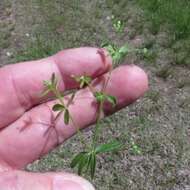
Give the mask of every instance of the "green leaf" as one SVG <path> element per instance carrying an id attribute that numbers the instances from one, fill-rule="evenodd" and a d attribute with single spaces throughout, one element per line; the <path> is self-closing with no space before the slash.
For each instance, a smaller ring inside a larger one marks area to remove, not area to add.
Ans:
<path id="1" fill-rule="evenodd" d="M 90 170 L 91 178 L 93 179 L 95 174 L 96 164 L 96 154 L 92 154 L 92 156 L 90 164 Z"/>
<path id="2" fill-rule="evenodd" d="M 148 49 L 147 48 L 143 48 L 143 54 L 147 55 L 146 54 L 148 53 Z"/>
<path id="3" fill-rule="evenodd" d="M 51 86 L 51 82 L 47 80 L 46 80 L 44 81 L 43 82 L 44 86 L 49 88 Z"/>
<path id="4" fill-rule="evenodd" d="M 53 73 L 49 82 L 49 80 L 43 82 L 45 87 L 45 90 L 54 91 L 56 88 L 57 90 L 58 82 L 58 81 L 55 75 L 55 73 Z"/>
<path id="5" fill-rule="evenodd" d="M 115 22 L 113 25 L 113 26 L 117 32 L 121 32 L 122 30 L 122 24 L 120 20 L 116 21 Z"/>
<path id="6" fill-rule="evenodd" d="M 71 168 L 73 168 L 77 167 L 78 169 L 78 174 L 80 175 L 84 172 L 88 172 L 89 170 L 92 179 L 94 178 L 96 166 L 96 153 L 94 152 L 88 152 L 90 153 L 84 152 L 80 152 L 82 153 L 77 154 L 73 159 L 70 165 Z"/>
<path id="7" fill-rule="evenodd" d="M 128 44 L 126 44 L 119 49 L 119 53 L 125 55 L 129 52 L 129 48 Z"/>
<path id="8" fill-rule="evenodd" d="M 73 76 L 73 77 L 77 83 L 78 82 L 80 84 L 80 88 L 84 88 L 84 87 L 89 85 L 92 80 L 93 79 L 89 76 L 83 75 L 81 76 Z"/>
<path id="9" fill-rule="evenodd" d="M 92 154 L 91 152 L 88 156 L 87 167 L 86 168 L 86 172 L 88 172 L 88 170 L 89 170 L 92 158 Z"/>
<path id="10" fill-rule="evenodd" d="M 117 64 L 121 62 L 130 51 L 130 49 L 128 45 L 129 44 L 126 44 L 123 46 L 119 48 L 120 47 L 118 47 L 114 44 L 104 43 L 102 47 L 107 49 L 107 50 L 110 54 L 112 58 L 114 63 Z M 122 22 L 118 22 L 118 27 L 121 27 L 122 29 Z"/>
<path id="11" fill-rule="evenodd" d="M 119 63 L 121 59 L 121 55 L 118 51 L 114 54 L 113 59 L 114 63 Z"/>
<path id="12" fill-rule="evenodd" d="M 114 30 L 115 28 L 116 32 L 122 32 L 124 28 L 124 24 L 121 20 L 117 20 L 115 17 L 112 19 Z"/>
<path id="13" fill-rule="evenodd" d="M 64 113 L 64 122 L 67 126 L 69 124 L 70 114 L 68 109 L 66 109 Z"/>
<path id="14" fill-rule="evenodd" d="M 100 92 L 95 92 L 95 97 L 98 102 L 104 102 L 106 97 L 104 93 Z"/>
<path id="15" fill-rule="evenodd" d="M 83 170 L 86 166 L 88 162 L 88 155 L 87 154 L 83 154 L 83 155 L 79 162 L 78 169 L 78 174 L 81 175 Z"/>
<path id="16" fill-rule="evenodd" d="M 102 47 L 106 49 L 109 53 L 112 58 L 114 57 L 117 51 L 117 47 L 113 44 L 106 43 L 102 44 Z"/>
<path id="17" fill-rule="evenodd" d="M 86 152 L 81 152 L 75 156 L 72 161 L 70 165 L 71 168 L 73 168 L 77 166 L 85 153 Z"/>
<path id="18" fill-rule="evenodd" d="M 51 77 L 51 83 L 54 84 L 55 84 L 56 80 L 55 73 L 53 73 Z"/>
<path id="19" fill-rule="evenodd" d="M 111 106 L 116 106 L 117 102 L 117 101 L 116 97 L 110 95 L 106 95 L 106 97 L 107 101 L 111 103 L 113 105 Z"/>
<path id="20" fill-rule="evenodd" d="M 83 88 L 85 86 L 85 82 L 84 81 L 80 81 L 80 86 L 78 87 Z"/>
<path id="21" fill-rule="evenodd" d="M 113 59 L 115 63 L 120 63 L 122 60 L 123 62 L 123 60 L 129 52 L 129 48 L 127 43 L 126 45 L 122 46 L 122 47 L 117 49 L 116 53 L 114 55 Z"/>
<path id="22" fill-rule="evenodd" d="M 137 154 L 141 154 L 142 152 L 140 147 L 136 144 L 135 143 L 133 140 L 131 143 L 132 147 L 132 149 L 133 153 Z"/>
<path id="23" fill-rule="evenodd" d="M 42 92 L 41 97 L 47 96 L 50 92 L 50 90 L 48 89 L 46 89 Z"/>
<path id="24" fill-rule="evenodd" d="M 91 83 L 92 79 L 90 76 L 84 76 L 83 81 L 84 79 L 85 85 L 89 85 Z"/>
<path id="25" fill-rule="evenodd" d="M 52 109 L 54 110 L 52 111 L 61 111 L 65 110 L 65 106 L 61 104 L 55 104 Z"/>
<path id="26" fill-rule="evenodd" d="M 95 150 L 96 154 L 103 153 L 107 152 L 116 151 L 120 150 L 123 146 L 124 145 L 119 142 L 115 140 L 115 141 L 105 144 L 103 144 L 97 147 L 96 148 Z"/>

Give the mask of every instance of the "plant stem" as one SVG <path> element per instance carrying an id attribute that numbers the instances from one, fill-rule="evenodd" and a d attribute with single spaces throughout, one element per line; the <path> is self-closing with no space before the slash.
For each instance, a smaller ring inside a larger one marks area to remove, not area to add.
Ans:
<path id="1" fill-rule="evenodd" d="M 61 95 L 60 91 L 56 89 L 54 89 L 53 92 L 55 95 L 59 100 L 61 104 L 65 107 L 65 106 L 64 102 L 62 98 L 63 98 Z"/>
<path id="2" fill-rule="evenodd" d="M 96 121 L 96 125 L 93 139 L 92 144 L 92 148 L 95 149 L 96 147 L 100 132 L 101 127 L 100 123 L 102 112 L 103 114 L 103 109 L 104 101 L 101 101 L 99 104 L 97 117 Z M 112 68 L 111 70 L 110 68 L 109 72 L 108 77 L 104 84 L 102 89 L 102 93 L 105 93 L 105 91 L 109 81 L 110 81 L 111 73 Z"/>
<path id="3" fill-rule="evenodd" d="M 76 94 L 76 92 L 73 92 L 71 95 L 71 97 L 68 101 L 67 105 L 66 106 L 63 100 L 63 96 L 62 98 L 60 91 L 56 89 L 54 89 L 53 92 L 57 98 L 58 98 L 60 102 L 65 108 L 65 109 L 69 109 L 68 108 L 72 102 Z M 80 130 L 79 126 L 78 126 L 71 115 L 70 113 L 69 116 L 69 117 L 73 124 L 73 125 L 76 129 L 80 139 L 81 144 L 85 145 L 83 146 L 86 147 L 87 145 L 85 143 L 84 137 Z M 59 117 L 55 118 L 58 119 L 58 118 Z"/>
<path id="4" fill-rule="evenodd" d="M 81 133 L 79 126 L 78 126 L 71 115 L 70 116 L 70 120 L 72 121 L 73 125 L 76 129 L 77 131 L 78 136 L 79 134 L 79 137 L 81 144 L 84 144 L 82 145 L 88 149 L 89 147 L 85 142 L 85 141 L 83 133 Z"/>
<path id="5" fill-rule="evenodd" d="M 92 143 L 92 148 L 95 149 L 98 139 L 100 131 L 101 126 L 100 123 L 101 116 L 103 108 L 103 101 L 101 101 L 98 108 L 98 113 L 96 123 L 94 135 Z"/>

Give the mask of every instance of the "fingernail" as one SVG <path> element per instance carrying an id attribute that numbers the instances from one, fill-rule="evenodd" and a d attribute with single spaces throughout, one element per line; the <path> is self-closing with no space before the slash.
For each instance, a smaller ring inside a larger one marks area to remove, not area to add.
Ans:
<path id="1" fill-rule="evenodd" d="M 95 190 L 93 186 L 86 180 L 80 177 L 72 175 L 67 175 L 69 176 L 55 176 L 53 180 L 53 190 L 63 190 L 61 189 L 68 190 Z"/>

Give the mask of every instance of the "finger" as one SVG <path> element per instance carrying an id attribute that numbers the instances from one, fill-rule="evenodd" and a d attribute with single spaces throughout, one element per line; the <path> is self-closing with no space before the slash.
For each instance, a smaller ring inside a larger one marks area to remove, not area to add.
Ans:
<path id="1" fill-rule="evenodd" d="M 76 87 L 76 83 L 74 81 L 71 76 L 74 75 L 80 76 L 85 74 L 93 77 L 94 78 L 108 71 L 108 70 L 111 65 L 111 59 L 106 51 L 102 49 L 92 48 L 78 48 L 76 49 L 70 49 L 62 51 L 53 56 L 40 60 L 27 62 L 6 66 L 0 69 L 0 128 L 4 127 L 12 122 L 22 115 L 25 111 L 29 109 L 33 106 L 39 104 L 40 101 L 42 101 L 41 94 L 44 88 L 43 83 L 44 80 L 49 80 L 54 72 L 60 80 L 59 87 L 61 91 L 67 90 Z"/>
<path id="2" fill-rule="evenodd" d="M 30 111 L 25 113 L 22 117 L 5 129 L 0 134 L 0 158 L 1 158 L 14 168 L 21 168 L 33 161 L 54 148 L 58 144 L 63 142 L 76 133 L 76 127 L 71 121 L 68 126 L 64 124 L 64 119 L 62 117 L 55 121 L 55 114 L 51 110 L 56 101 L 51 101 L 34 108 Z M 145 93 L 148 87 L 148 82 L 147 77 L 143 70 L 136 66 L 122 66 L 113 71 L 106 89 L 106 92 L 117 97 L 117 105 L 115 109 L 107 104 L 104 108 L 105 114 L 109 114 L 133 102 Z M 75 122 L 79 128 L 85 128 L 96 121 L 97 105 L 94 97 L 87 87 L 87 89 L 79 90 L 72 104 L 70 105 L 69 110 Z M 108 75 L 104 75 L 104 76 L 94 81 L 94 86 L 97 90 L 102 88 L 104 82 Z M 25 130 L 21 129 L 25 128 Z"/>
<path id="3" fill-rule="evenodd" d="M 0 173 L 0 189 L 3 190 L 15 189 L 16 190 L 94 190 L 94 187 L 86 180 L 78 176 L 72 174 L 62 173 L 47 173 L 43 174 L 35 173 L 31 173 L 20 171 L 11 171 L 7 172 L 4 172 Z"/>

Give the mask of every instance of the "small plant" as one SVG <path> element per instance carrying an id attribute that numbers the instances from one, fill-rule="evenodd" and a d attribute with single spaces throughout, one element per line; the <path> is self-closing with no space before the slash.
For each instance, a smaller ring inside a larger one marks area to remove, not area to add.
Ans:
<path id="1" fill-rule="evenodd" d="M 68 100 L 64 102 L 64 95 L 60 91 L 58 87 L 58 80 L 53 72 L 50 81 L 44 81 L 44 87 L 43 97 L 51 93 L 58 99 L 58 103 L 53 106 L 52 110 L 57 113 L 55 119 L 55 123 L 58 118 L 63 117 L 65 125 L 72 124 L 77 130 L 79 137 L 80 135 L 80 140 L 84 147 L 84 150 L 75 155 L 70 164 L 71 168 L 77 168 L 79 176 L 85 173 L 90 173 L 91 178 L 93 179 L 95 174 L 97 159 L 97 155 L 108 152 L 121 150 L 123 148 L 123 144 L 116 140 L 112 140 L 105 144 L 98 144 L 100 136 L 101 128 L 101 124 L 100 122 L 104 104 L 106 101 L 114 107 L 115 107 L 117 103 L 116 97 L 107 94 L 105 90 L 110 79 L 110 76 L 111 70 L 108 77 L 103 85 L 102 90 L 98 91 L 91 85 L 92 79 L 91 77 L 86 75 L 78 76 L 70 76 L 77 82 L 80 89 L 84 88 L 88 88 L 93 95 L 95 101 L 97 105 L 97 110 L 96 123 L 91 145 L 86 145 L 83 135 L 80 130 L 72 115 L 69 110 L 69 107 L 74 100 L 76 91 L 71 92 Z M 114 64 L 118 63 L 125 57 L 128 52 L 128 46 L 124 46 L 120 48 L 116 48 L 115 46 L 108 45 L 104 46 L 108 51 L 112 57 Z"/>
<path id="2" fill-rule="evenodd" d="M 112 15 L 112 21 L 113 27 L 117 33 L 119 33 L 123 32 L 124 28 L 124 24 L 123 21 L 116 19 L 114 15 Z"/>
<path id="3" fill-rule="evenodd" d="M 115 44 L 107 43 L 103 43 L 102 46 L 102 48 L 108 49 L 107 50 L 110 54 L 114 63 L 115 66 L 119 64 L 123 61 L 127 54 L 131 52 L 133 50 L 128 46 L 130 45 L 126 44 L 121 47 L 116 46 Z"/>
<path id="4" fill-rule="evenodd" d="M 115 66 L 119 64 L 124 61 L 124 60 L 126 56 L 126 54 L 132 53 L 132 52 L 145 58 L 149 58 L 150 54 L 150 52 L 147 48 L 143 47 L 145 48 L 135 48 L 133 47 L 128 44 L 123 45 L 122 47 L 119 47 L 114 44 L 108 43 L 104 43 L 103 42 L 102 47 L 107 49 L 112 57 L 113 60 L 115 64 Z"/>
<path id="5" fill-rule="evenodd" d="M 131 147 L 133 154 L 138 154 L 138 155 L 142 154 L 141 148 L 135 143 L 133 139 L 130 140 Z"/>

